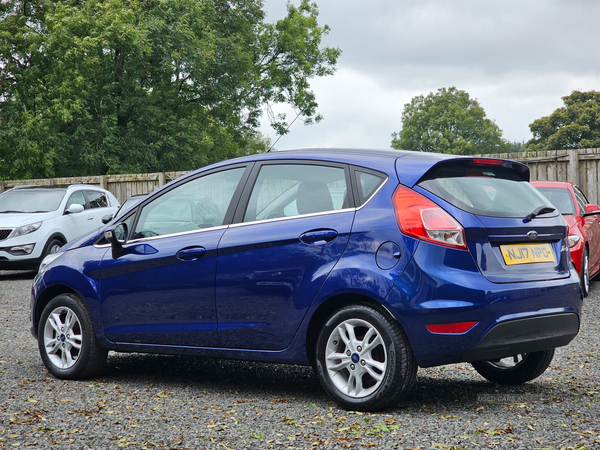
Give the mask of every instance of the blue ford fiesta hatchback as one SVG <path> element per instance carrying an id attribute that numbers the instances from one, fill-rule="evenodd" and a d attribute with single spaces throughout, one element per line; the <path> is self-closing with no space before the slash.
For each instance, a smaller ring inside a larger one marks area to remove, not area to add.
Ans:
<path id="1" fill-rule="evenodd" d="M 46 259 L 33 284 L 31 309 L 32 333 L 38 340 L 42 361 L 53 376 L 66 380 L 93 376 L 102 370 L 108 351 L 193 355 L 312 365 L 326 392 L 345 409 L 372 411 L 393 406 L 410 391 L 418 368 L 469 361 L 484 378 L 497 383 L 519 384 L 538 377 L 549 366 L 556 347 L 567 345 L 578 334 L 582 302 L 577 274 L 570 268 L 566 226 L 559 212 L 528 183 L 528 167 L 513 161 L 396 151 L 306 150 L 256 155 L 219 163 L 196 171 L 174 181 L 141 201 L 137 206 L 94 233 L 74 241 Z"/>

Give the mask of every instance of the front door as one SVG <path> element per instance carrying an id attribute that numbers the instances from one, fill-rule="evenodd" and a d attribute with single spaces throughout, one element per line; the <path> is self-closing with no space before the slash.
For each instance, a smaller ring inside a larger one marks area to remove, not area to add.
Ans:
<path id="1" fill-rule="evenodd" d="M 113 259 L 111 252 L 107 252 L 98 270 L 106 338 L 118 343 L 184 346 L 218 346 L 214 289 L 218 244 L 226 228 L 226 214 L 245 168 L 239 167 L 212 173 L 181 183 L 160 196 L 143 203 L 121 220 L 131 227 L 130 239 L 117 259 Z"/>

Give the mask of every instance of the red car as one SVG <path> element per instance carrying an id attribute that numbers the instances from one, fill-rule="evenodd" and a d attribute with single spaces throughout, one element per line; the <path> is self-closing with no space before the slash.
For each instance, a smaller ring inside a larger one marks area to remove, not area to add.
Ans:
<path id="1" fill-rule="evenodd" d="M 571 261 L 579 274 L 581 281 L 581 286 L 584 296 L 588 296 L 591 277 L 595 276 L 600 270 L 600 205 L 590 204 L 581 189 L 571 182 L 547 181 L 532 181 L 531 184 L 537 188 L 560 212 L 567 222 L 569 229 L 568 243 L 570 248 Z"/>

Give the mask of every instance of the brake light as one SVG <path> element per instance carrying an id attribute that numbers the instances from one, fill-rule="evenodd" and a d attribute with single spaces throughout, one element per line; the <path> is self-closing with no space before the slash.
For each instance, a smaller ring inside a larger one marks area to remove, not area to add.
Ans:
<path id="1" fill-rule="evenodd" d="M 503 160 L 489 159 L 480 159 L 476 158 L 475 160 L 474 158 L 471 164 L 474 165 L 488 165 L 492 166 L 501 165 L 505 162 Z"/>
<path id="2" fill-rule="evenodd" d="M 438 334 L 461 334 L 466 332 L 472 329 L 472 328 L 479 323 L 475 321 L 468 322 L 445 323 L 433 324 L 427 324 L 426 327 L 430 332 Z"/>
<path id="3" fill-rule="evenodd" d="M 430 200 L 418 193 L 399 184 L 393 196 L 393 202 L 397 223 L 402 232 L 418 239 L 453 248 L 467 249 L 464 233 L 464 227 L 448 213 Z"/>

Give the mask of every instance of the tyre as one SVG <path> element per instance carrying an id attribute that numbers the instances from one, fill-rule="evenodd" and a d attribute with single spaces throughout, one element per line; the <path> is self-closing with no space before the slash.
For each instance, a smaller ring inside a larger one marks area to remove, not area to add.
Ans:
<path id="1" fill-rule="evenodd" d="M 342 308 L 332 315 L 322 329 L 317 340 L 315 370 L 327 394 L 337 403 L 345 409 L 360 411 L 377 411 L 391 407 L 401 400 L 408 392 L 415 381 L 417 365 L 405 334 L 397 322 L 388 314 L 368 305 L 357 304 Z"/>
<path id="2" fill-rule="evenodd" d="M 62 246 L 63 242 L 57 238 L 53 238 L 46 246 L 43 256 L 44 257 L 50 254 L 52 254 L 57 253 Z"/>
<path id="3" fill-rule="evenodd" d="M 61 294 L 50 301 L 42 313 L 38 329 L 38 345 L 41 357 L 48 371 L 58 379 L 79 379 L 98 375 L 104 367 L 108 352 L 100 347 L 97 341 L 93 324 L 87 308 L 77 296 L 70 294 Z"/>
<path id="4" fill-rule="evenodd" d="M 581 271 L 580 279 L 582 292 L 584 297 L 588 297 L 590 287 L 589 264 L 589 253 L 587 247 L 584 250 L 582 258 Z"/>
<path id="5" fill-rule="evenodd" d="M 513 385 L 520 384 L 530 381 L 540 376 L 549 367 L 554 355 L 554 349 L 548 350 L 521 354 L 497 360 L 481 361 L 473 362 L 472 365 L 479 374 L 490 381 L 499 384 L 509 384 Z"/>

